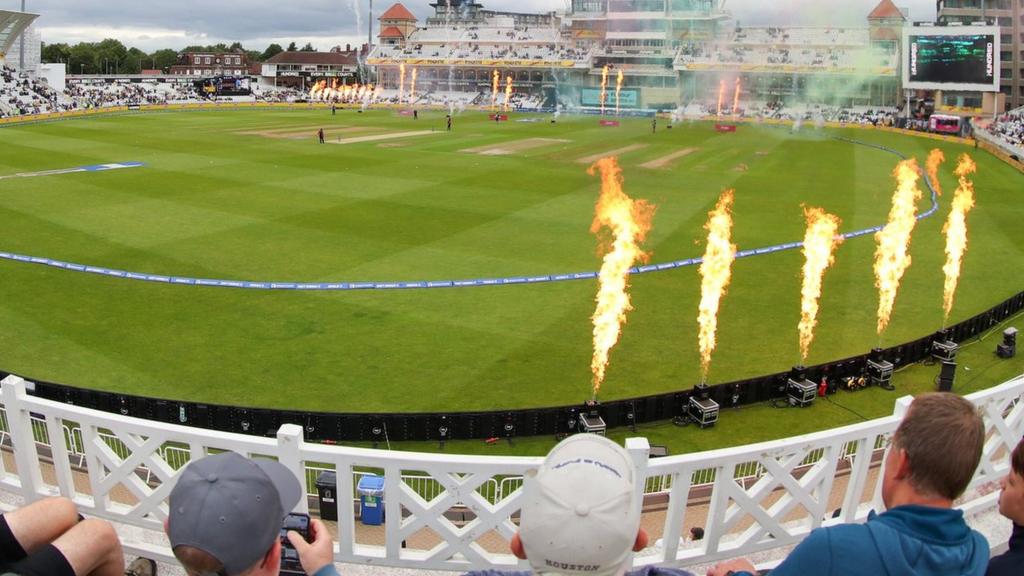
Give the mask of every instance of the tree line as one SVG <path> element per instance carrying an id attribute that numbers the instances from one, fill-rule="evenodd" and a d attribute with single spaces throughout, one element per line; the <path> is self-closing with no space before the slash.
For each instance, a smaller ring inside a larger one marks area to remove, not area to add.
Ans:
<path id="1" fill-rule="evenodd" d="M 276 43 L 272 43 L 263 51 L 246 50 L 240 42 L 235 42 L 229 45 L 223 43 L 207 46 L 189 46 L 181 50 L 161 49 L 149 53 L 134 47 L 128 48 L 119 40 L 109 38 L 99 42 L 82 42 L 72 46 L 65 43 L 44 44 L 41 57 L 43 63 L 66 63 L 68 74 L 138 74 L 145 69 L 156 69 L 166 73 L 170 67 L 178 63 L 178 55 L 183 52 L 214 52 L 219 53 L 241 51 L 247 55 L 250 62 L 266 61 L 278 53 L 299 51 L 316 52 L 315 48 L 309 43 L 299 49 L 294 41 L 285 48 Z"/>

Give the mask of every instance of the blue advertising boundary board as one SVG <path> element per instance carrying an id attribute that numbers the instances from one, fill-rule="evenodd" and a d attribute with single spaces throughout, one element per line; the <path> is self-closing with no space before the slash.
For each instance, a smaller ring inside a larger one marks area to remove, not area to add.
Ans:
<path id="1" fill-rule="evenodd" d="M 131 280 L 190 286 L 267 290 L 348 291 L 357 290 L 394 290 L 502 286 L 596 279 L 599 272 L 593 271 L 546 275 L 454 280 L 366 282 L 340 282 L 318 283 L 286 281 L 258 281 L 193 278 L 126 271 L 0 251 L 0 259 L 49 266 L 70 271 L 88 273 Z M 115 163 L 27 174 L 19 174 L 10 177 L 16 177 L 100 171 L 144 166 L 139 162 Z M 699 257 L 637 267 L 630 269 L 631 274 L 657 272 L 702 264 L 703 259 Z M 802 242 L 791 242 L 784 244 L 738 251 L 735 258 L 749 257 L 802 248 Z M 904 155 L 896 150 L 875 144 L 836 136 L 837 141 L 874 148 L 907 159 Z M 926 176 L 924 181 L 931 193 L 931 208 L 915 217 L 919 220 L 930 217 L 939 209 L 937 194 Z M 876 233 L 882 229 L 883 224 L 842 234 L 845 240 Z"/>

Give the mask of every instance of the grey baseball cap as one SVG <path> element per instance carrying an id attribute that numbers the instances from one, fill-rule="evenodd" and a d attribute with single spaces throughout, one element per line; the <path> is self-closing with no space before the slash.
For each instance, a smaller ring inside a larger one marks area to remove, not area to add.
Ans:
<path id="1" fill-rule="evenodd" d="M 232 451 L 205 457 L 190 463 L 181 473 L 169 496 L 168 534 L 172 548 L 188 546 L 207 552 L 222 563 L 226 576 L 234 576 L 255 565 L 266 553 L 279 535 L 283 519 L 296 506 L 303 494 L 299 481 L 289 469 L 275 461 L 263 459 L 249 459 Z"/>

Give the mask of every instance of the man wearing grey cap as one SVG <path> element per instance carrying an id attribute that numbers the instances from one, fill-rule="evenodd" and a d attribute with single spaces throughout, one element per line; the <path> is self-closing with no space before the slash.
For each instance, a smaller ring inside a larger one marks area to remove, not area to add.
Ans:
<path id="1" fill-rule="evenodd" d="M 688 571 L 650 566 L 626 573 L 632 553 L 646 548 L 648 536 L 641 526 L 641 508 L 635 498 L 638 479 L 629 454 L 623 447 L 604 437 L 591 434 L 578 434 L 564 440 L 551 450 L 540 467 L 525 472 L 519 530 L 509 544 L 514 555 L 529 562 L 532 572 L 511 572 L 485 571 L 469 572 L 466 576 L 527 576 L 531 574 L 597 576 L 692 576 Z"/>
<path id="2" fill-rule="evenodd" d="M 169 497 L 169 515 L 165 527 L 174 553 L 190 576 L 278 576 L 281 558 L 280 530 L 284 519 L 304 495 L 301 486 L 292 472 L 276 461 L 246 458 L 232 451 L 195 460 L 182 471 Z M 338 576 L 333 564 L 333 544 L 326 526 L 315 518 L 310 525 L 312 541 L 307 543 L 298 533 L 289 532 L 287 536 L 298 553 L 303 568 L 310 576 Z"/>

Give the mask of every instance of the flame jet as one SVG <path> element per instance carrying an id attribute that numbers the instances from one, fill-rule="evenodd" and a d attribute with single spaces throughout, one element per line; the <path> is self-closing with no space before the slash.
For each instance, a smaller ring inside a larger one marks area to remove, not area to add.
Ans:
<path id="1" fill-rule="evenodd" d="M 601 80 L 600 104 L 601 110 L 601 114 L 604 115 L 605 111 L 606 93 L 608 82 L 609 68 L 606 64 L 602 69 Z"/>
<path id="2" fill-rule="evenodd" d="M 592 317 L 594 351 L 591 364 L 592 373 L 593 395 L 594 400 L 604 380 L 610 351 L 618 341 L 627 314 L 632 308 L 627 290 L 629 272 L 635 262 L 646 262 L 648 255 L 641 250 L 640 246 L 650 229 L 656 207 L 643 200 L 634 200 L 624 193 L 622 188 L 623 180 L 621 170 L 615 157 L 608 157 L 600 160 L 590 167 L 589 174 L 593 175 L 599 171 L 602 180 L 601 193 L 595 209 L 595 216 L 591 226 L 591 232 L 596 234 L 607 228 L 611 236 L 599 275 L 599 289 L 596 299 L 596 308 Z"/>
<path id="3" fill-rule="evenodd" d="M 911 263 L 909 248 L 912 233 L 916 223 L 916 203 L 922 197 L 922 192 L 918 185 L 920 170 L 916 160 L 912 158 L 899 162 L 893 174 L 897 181 L 897 189 L 893 196 L 888 222 L 884 228 L 875 235 L 877 246 L 875 254 L 874 269 L 879 296 L 877 332 L 880 337 L 888 325 L 901 279 Z"/>
<path id="4" fill-rule="evenodd" d="M 733 222 L 731 211 L 734 198 L 734 191 L 730 189 L 722 193 L 714 210 L 709 213 L 709 218 L 704 227 L 708 232 L 707 245 L 699 271 L 702 278 L 698 320 L 701 363 L 701 382 L 705 384 L 709 372 L 712 354 L 716 346 L 716 337 L 718 314 L 721 300 L 724 296 L 731 279 L 731 267 L 735 259 L 736 247 L 731 241 L 731 233 Z"/>
<path id="5" fill-rule="evenodd" d="M 400 67 L 400 82 L 398 98 L 398 103 L 401 104 L 403 98 L 405 83 L 406 75 L 406 71 L 405 64 L 401 62 Z"/>
<path id="6" fill-rule="evenodd" d="M 805 365 L 814 336 L 824 275 L 826 271 L 834 262 L 834 251 L 842 242 L 842 236 L 837 235 L 841 222 L 840 218 L 816 207 L 804 207 L 804 213 L 807 225 L 802 252 L 805 258 L 802 271 L 801 306 L 801 319 L 798 326 L 799 330 L 801 357 L 801 365 Z"/>
<path id="7" fill-rule="evenodd" d="M 491 104 L 492 112 L 496 107 L 497 101 L 500 82 L 500 75 L 497 69 L 492 71 L 492 99 Z"/>
<path id="8" fill-rule="evenodd" d="M 624 75 L 622 70 L 618 70 L 617 74 L 616 89 L 616 115 L 618 115 L 620 110 L 620 94 L 622 87 L 624 79 Z"/>
<path id="9" fill-rule="evenodd" d="M 738 109 L 739 101 L 741 90 L 741 80 L 738 76 L 735 82 L 735 91 L 733 104 L 732 111 L 733 116 L 738 116 Z"/>
<path id="10" fill-rule="evenodd" d="M 722 106 L 724 97 L 725 89 L 725 81 L 724 79 L 720 81 L 720 87 L 718 96 L 717 111 L 717 116 L 721 117 L 722 111 Z"/>
<path id="11" fill-rule="evenodd" d="M 939 149 L 933 149 L 928 156 L 926 163 L 926 169 L 930 183 L 937 194 L 940 196 L 942 195 L 941 185 L 938 176 L 938 171 L 941 165 L 945 160 L 944 153 Z"/>
<path id="12" fill-rule="evenodd" d="M 505 97 L 504 106 L 504 110 L 508 113 L 511 102 L 511 98 L 513 93 L 513 79 L 511 76 L 507 76 L 506 79 Z"/>
<path id="13" fill-rule="evenodd" d="M 410 87 L 409 96 L 409 102 L 412 103 L 415 98 L 416 86 L 417 79 L 418 73 L 418 68 L 414 67 L 412 70 Z"/>
<path id="14" fill-rule="evenodd" d="M 966 154 L 961 154 L 955 174 L 959 179 L 959 185 L 955 192 L 951 211 L 943 228 L 943 232 L 946 236 L 946 246 L 945 250 L 947 257 L 943 270 L 945 275 L 944 288 L 944 325 L 948 321 L 960 275 L 963 256 L 967 248 L 967 232 L 966 217 L 968 212 L 975 206 L 973 182 L 967 177 L 977 171 L 977 167 L 973 160 Z"/>

